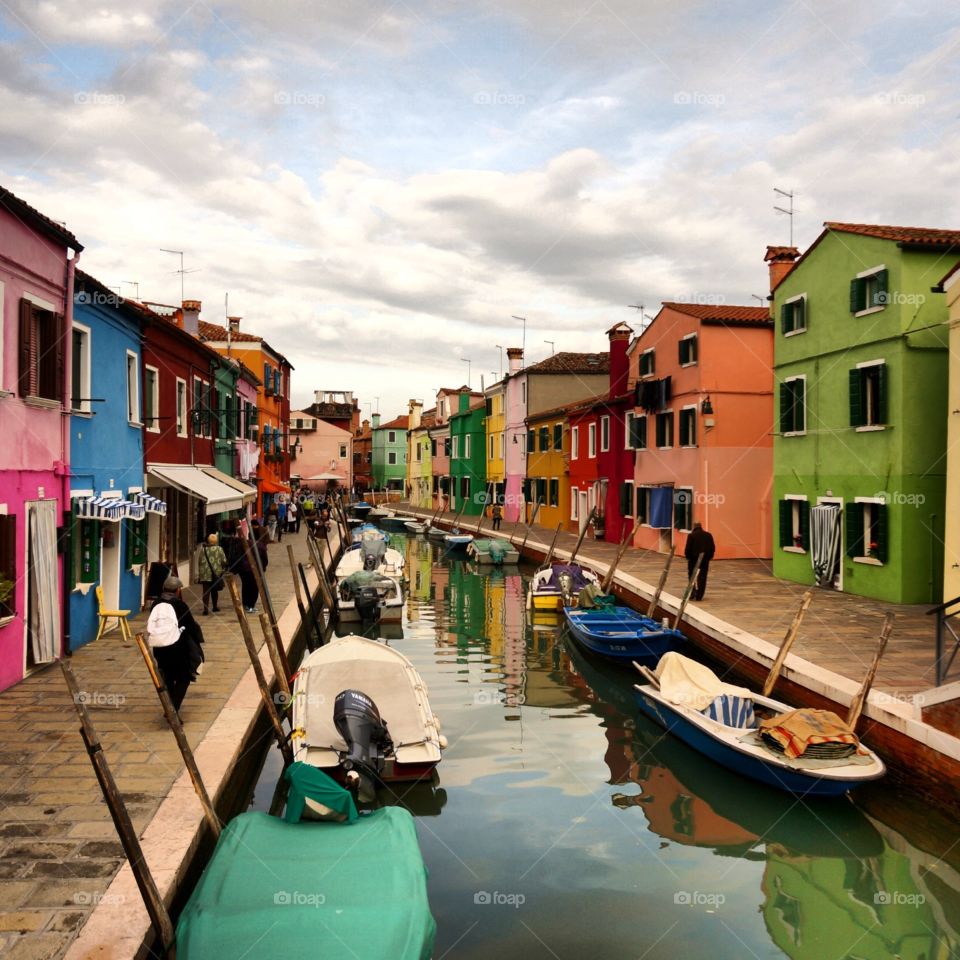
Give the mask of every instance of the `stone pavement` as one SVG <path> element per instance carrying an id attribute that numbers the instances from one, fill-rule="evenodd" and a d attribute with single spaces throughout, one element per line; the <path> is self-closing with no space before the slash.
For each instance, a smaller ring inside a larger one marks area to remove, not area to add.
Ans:
<path id="1" fill-rule="evenodd" d="M 59 667 L 52 663 L 0 695 L 0 933 L 0 955 L 9 960 L 60 957 L 101 898 L 125 858 L 79 733 L 79 725 Z M 124 647 L 117 630 L 77 651 L 70 660 L 138 835 L 142 833 L 184 766 L 136 644 Z M 198 589 L 184 591 L 204 631 L 206 664 L 199 682 L 191 685 L 180 712 L 192 747 L 200 742 L 250 664 L 227 593 L 220 595 L 220 613 L 203 617 Z M 270 545 L 267 580 L 278 617 L 292 599 L 293 585 L 285 546 L 293 542 L 297 559 L 307 565 L 306 528 L 298 535 L 284 535 L 282 543 Z M 258 647 L 263 640 L 257 614 L 247 615 Z M 145 629 L 146 613 L 129 620 L 134 633 Z"/>

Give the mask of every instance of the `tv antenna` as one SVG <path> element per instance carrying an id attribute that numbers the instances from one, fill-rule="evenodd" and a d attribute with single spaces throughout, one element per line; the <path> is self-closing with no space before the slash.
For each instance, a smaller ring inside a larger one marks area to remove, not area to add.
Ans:
<path id="1" fill-rule="evenodd" d="M 184 274 L 189 273 L 198 272 L 199 268 L 184 270 L 184 251 L 180 250 L 175 250 L 164 248 L 160 248 L 161 252 L 165 252 L 179 256 L 180 260 L 180 269 L 173 272 L 180 275 L 181 283 L 181 305 L 185 296 L 184 291 Z"/>
<path id="2" fill-rule="evenodd" d="M 788 216 L 789 220 L 789 243 L 792 248 L 794 244 L 794 191 L 787 191 L 774 187 L 774 192 L 779 195 L 789 200 L 789 207 L 787 208 L 778 205 L 774 205 L 773 209 L 777 212 Z"/>
<path id="3" fill-rule="evenodd" d="M 522 321 L 523 325 L 523 333 L 522 346 L 525 356 L 525 347 L 526 325 L 527 321 L 525 317 L 513 315 L 512 317 L 513 319 Z"/>
<path id="4" fill-rule="evenodd" d="M 636 309 L 640 317 L 640 332 L 643 333 L 649 323 L 653 321 L 654 318 L 645 313 L 645 304 L 632 304 L 627 306 L 632 309 Z"/>
<path id="5" fill-rule="evenodd" d="M 551 354 L 552 356 L 555 352 L 555 341 L 549 340 L 544 340 L 544 343 L 549 344 L 551 347 Z"/>

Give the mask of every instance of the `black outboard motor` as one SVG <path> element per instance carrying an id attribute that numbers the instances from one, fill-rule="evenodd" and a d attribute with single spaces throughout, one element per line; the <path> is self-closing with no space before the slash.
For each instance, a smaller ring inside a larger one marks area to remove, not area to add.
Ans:
<path id="1" fill-rule="evenodd" d="M 360 588 L 355 597 L 355 607 L 364 626 L 371 625 L 379 621 L 381 613 L 381 597 L 377 586 L 368 585 Z"/>
<path id="2" fill-rule="evenodd" d="M 371 698 L 360 690 L 346 689 L 337 694 L 334 705 L 334 725 L 348 747 L 340 763 L 346 772 L 347 785 L 358 797 L 360 801 L 369 802 L 374 799 L 376 786 L 383 768 L 385 755 L 392 750 L 393 746 L 386 724 L 381 718 L 378 708 Z"/>

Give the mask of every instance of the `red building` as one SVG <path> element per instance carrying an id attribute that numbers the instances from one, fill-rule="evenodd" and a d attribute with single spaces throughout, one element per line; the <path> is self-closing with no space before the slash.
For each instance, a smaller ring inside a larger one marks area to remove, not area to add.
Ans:
<path id="1" fill-rule="evenodd" d="M 610 345 L 609 388 L 605 394 L 568 407 L 569 439 L 570 529 L 579 530 L 595 507 L 597 512 L 595 522 L 598 535 L 611 542 L 618 542 L 632 529 L 634 513 L 633 492 L 634 450 L 627 433 L 628 412 L 632 416 L 635 399 L 629 388 L 629 363 L 627 352 L 633 330 L 622 322 L 607 330 Z"/>

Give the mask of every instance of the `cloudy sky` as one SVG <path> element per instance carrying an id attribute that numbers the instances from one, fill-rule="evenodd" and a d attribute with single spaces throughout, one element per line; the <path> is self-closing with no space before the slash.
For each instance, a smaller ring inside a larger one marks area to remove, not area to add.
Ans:
<path id="1" fill-rule="evenodd" d="M 604 329 L 666 299 L 702 298 L 749 304 L 766 291 L 765 245 L 788 242 L 788 219 L 774 212 L 775 187 L 796 191 L 795 239 L 803 248 L 827 219 L 948 227 L 960 226 L 959 9 L 925 0 L 802 0 L 798 2 L 558 0 L 380 2 L 376 0 L 0 0 L 0 182 L 73 230 L 86 246 L 80 265 L 124 294 L 171 303 L 179 299 L 178 261 L 159 247 L 185 250 L 187 296 L 203 300 L 205 319 L 221 320 L 227 291 L 231 309 L 295 363 L 295 402 L 308 403 L 314 388 L 355 390 L 389 417 L 405 410 L 406 399 L 465 381 L 469 357 L 474 387 L 500 369 L 500 346 L 520 345 L 524 315 L 529 362 L 557 350 L 604 349 Z"/>

